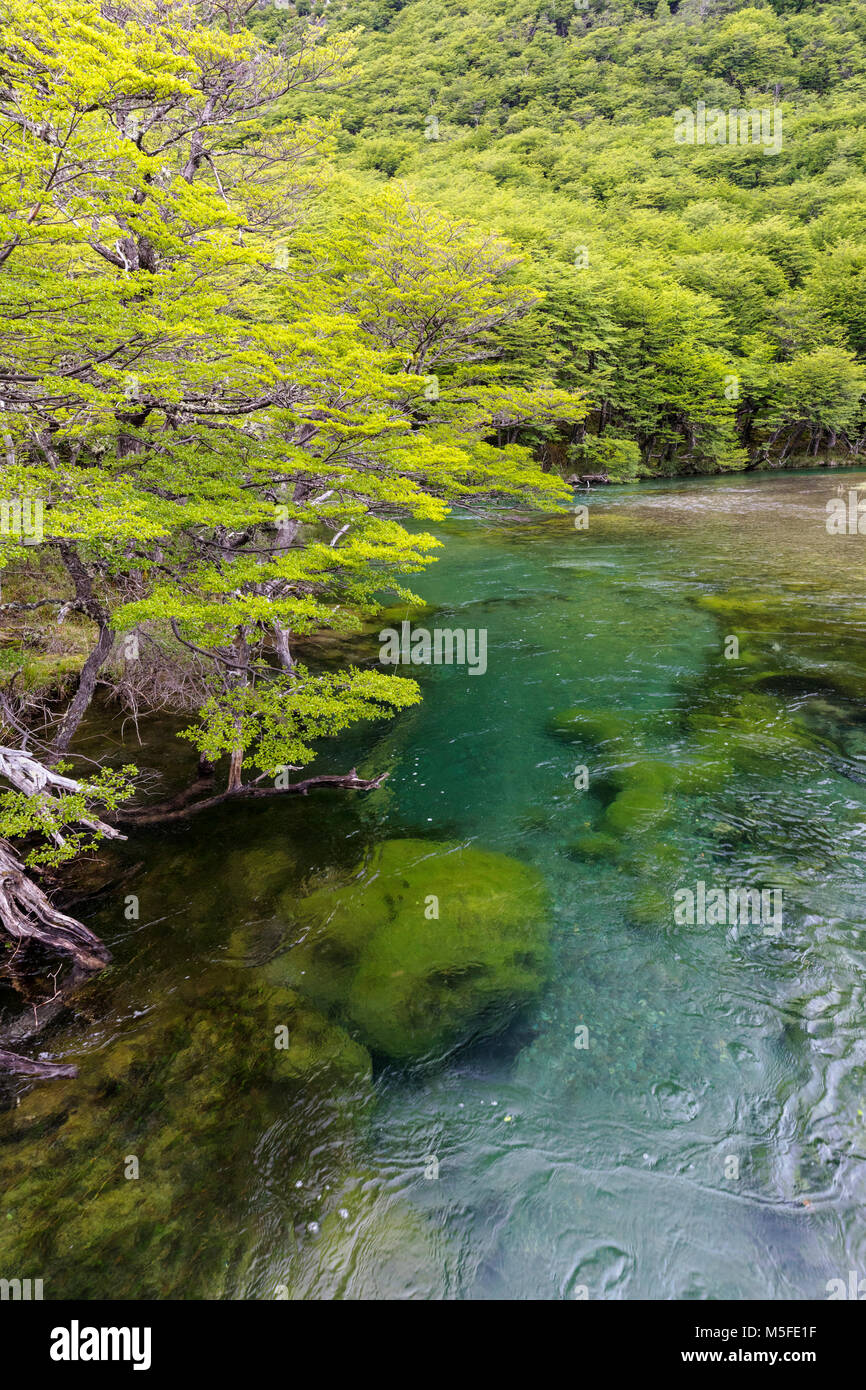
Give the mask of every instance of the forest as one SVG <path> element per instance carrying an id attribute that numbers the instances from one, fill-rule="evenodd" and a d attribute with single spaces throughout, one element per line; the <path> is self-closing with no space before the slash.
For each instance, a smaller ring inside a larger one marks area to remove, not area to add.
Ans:
<path id="1" fill-rule="evenodd" d="M 291 1086 L 319 1107 L 319 1064 L 342 1085 L 448 1060 L 459 1047 L 502 1035 L 549 986 L 550 922 L 569 911 L 550 886 L 576 862 L 587 903 L 621 892 L 626 927 L 671 919 L 685 864 L 710 872 L 687 836 L 708 816 L 731 873 L 764 894 L 800 869 L 778 858 L 808 826 L 708 805 L 742 776 L 801 774 L 806 748 L 847 780 L 825 840 L 844 847 L 859 772 L 861 594 L 851 572 L 866 446 L 866 6 L 847 0 L 0 0 L 0 1074 L 37 1157 L 60 1122 L 36 1096 L 85 1094 L 95 1132 L 104 1113 L 118 1151 L 133 1144 L 122 1086 L 155 1108 L 147 1077 L 170 1056 L 231 1098 L 255 1032 L 292 1013 Z M 81 1233 L 79 1273 L 58 1258 L 64 1290 L 107 1297 L 96 1270 L 120 1230 L 135 1249 L 172 1249 L 125 1296 L 178 1297 L 191 1262 L 177 1203 L 185 1178 L 166 1160 L 175 1195 Z M 200 1020 L 188 1037 L 175 1014 L 116 1056 L 99 1041 L 108 1011 L 138 1019 L 159 980 Z M 591 807 L 560 843 L 549 805 L 522 805 L 538 769 L 565 755 L 579 766 L 555 771 Z M 226 1257 L 216 1233 L 194 1297 L 250 1297 L 252 1255 Z M 180 880 L 219 882 L 213 846 L 233 868 L 224 901 L 193 909 L 174 901 Z M 0 1172 L 42 1213 L 65 1192 L 5 1159 L 0 1126 Z M 292 1297 L 342 1297 L 307 1264 L 278 1284 Z M 431 925 L 450 891 L 461 932 L 413 935 L 410 901 Z M 376 1270 L 397 1259 L 376 1203 L 364 1216 Z M 269 1135 L 271 1071 L 254 1063 L 252 1126 Z M 192 1101 L 202 1185 L 221 1130 Z M 416 785 L 424 759 L 455 776 L 429 805 Z M 181 952 L 159 934 L 170 913 L 196 924 Z M 142 900 L 150 900 L 154 943 L 132 942 Z M 77 1173 L 81 1136 L 62 1128 L 61 1153 Z M 520 782 L 484 780 L 534 751 Z M 229 1038 L 210 1072 L 203 1037 L 209 1028 Z M 612 1090 L 635 1071 L 610 1043 Z M 844 494 L 838 551 L 823 517 Z M 319 1236 L 307 1209 L 285 1220 Z M 694 1039 L 687 1066 L 710 1066 Z"/>
<path id="2" fill-rule="evenodd" d="M 520 282 L 538 300 L 534 317 L 503 338 L 499 363 L 502 373 L 579 392 L 590 410 L 570 428 L 534 420 L 529 434 L 545 465 L 567 473 L 605 473 L 617 480 L 857 455 L 862 445 L 864 12 L 858 4 L 620 3 L 418 2 L 405 5 L 328 5 L 328 25 L 343 24 L 353 35 L 360 76 L 339 98 L 338 163 L 353 186 L 400 185 L 453 216 L 482 219 L 509 238 L 521 256 Z M 673 116 L 700 104 L 719 111 L 770 109 L 784 132 L 779 150 L 755 142 L 675 144 Z M 310 91 L 290 109 L 322 114 L 331 107 Z M 283 17 L 275 11 L 255 19 L 258 32 L 276 34 Z"/>

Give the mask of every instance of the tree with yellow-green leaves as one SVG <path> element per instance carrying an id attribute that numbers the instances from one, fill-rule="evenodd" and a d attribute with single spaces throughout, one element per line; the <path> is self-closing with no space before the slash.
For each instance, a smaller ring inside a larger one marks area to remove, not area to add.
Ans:
<path id="1" fill-rule="evenodd" d="M 46 769 L 66 753 L 106 671 L 137 709 L 170 706 L 189 717 L 186 732 L 209 769 L 225 756 L 229 771 L 222 791 L 205 778 L 170 811 L 181 815 L 225 797 L 305 790 L 320 780 L 352 787 L 377 785 L 356 775 L 272 784 L 279 771 L 300 772 L 321 742 L 357 721 L 388 716 L 420 698 L 416 683 L 367 667 L 314 673 L 297 661 L 297 640 L 326 628 L 348 634 L 378 610 L 386 593 L 412 601 L 406 578 L 432 561 L 437 541 L 416 524 L 441 520 L 453 504 L 495 497 L 551 507 L 568 495 L 561 481 L 540 471 L 520 434 L 527 424 L 572 425 L 585 413 L 580 395 L 542 383 L 522 387 L 499 369 L 499 335 L 531 309 L 532 297 L 513 284 L 517 259 L 509 245 L 462 222 L 418 208 L 398 191 L 359 201 L 346 194 L 337 218 L 309 203 L 329 177 L 331 120 L 275 118 L 275 103 L 308 85 L 331 90 L 343 80 L 351 45 L 301 20 L 286 27 L 277 44 L 265 44 L 246 26 L 247 0 L 2 0 L 3 57 L 0 61 L 0 280 L 4 324 L 0 366 L 4 517 L 0 559 L 8 578 L 29 575 L 26 598 L 3 596 L 7 621 L 36 610 L 83 623 L 90 644 L 74 689 L 39 735 Z M 0 837 L 18 839 L 37 863 L 45 840 L 55 861 L 71 856 L 131 791 L 132 769 L 119 778 L 92 777 L 56 798 L 12 782 L 0 804 Z M 2 713 L 11 766 L 28 737 L 26 711 L 7 686 Z"/>

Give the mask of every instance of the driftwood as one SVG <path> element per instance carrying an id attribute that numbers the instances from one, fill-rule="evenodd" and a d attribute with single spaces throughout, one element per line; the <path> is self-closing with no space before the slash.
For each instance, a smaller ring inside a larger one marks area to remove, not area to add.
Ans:
<path id="1" fill-rule="evenodd" d="M 360 778 L 354 768 L 348 774 L 314 776 L 282 787 L 266 786 L 248 783 L 199 800 L 193 799 L 202 791 L 210 789 L 212 783 L 210 779 L 199 779 L 176 797 L 155 806 L 115 813 L 115 818 L 123 824 L 139 826 L 164 824 L 189 818 L 200 811 L 214 807 L 230 800 L 283 796 L 292 793 L 306 795 L 313 789 L 328 787 L 367 791 L 377 789 L 389 775 L 387 771 L 372 779 Z"/>

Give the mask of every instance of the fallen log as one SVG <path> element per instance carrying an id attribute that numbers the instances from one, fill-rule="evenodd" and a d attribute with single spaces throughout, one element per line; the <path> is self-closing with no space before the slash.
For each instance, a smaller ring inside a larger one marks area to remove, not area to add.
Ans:
<path id="1" fill-rule="evenodd" d="M 591 484 L 607 485 L 611 481 L 608 474 L 600 474 L 573 475 L 567 480 L 570 485 L 575 486 L 582 485 L 587 487 Z"/>

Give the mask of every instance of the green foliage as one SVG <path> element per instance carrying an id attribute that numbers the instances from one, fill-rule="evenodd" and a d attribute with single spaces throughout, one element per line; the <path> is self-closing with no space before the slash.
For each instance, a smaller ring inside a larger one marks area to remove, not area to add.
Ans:
<path id="1" fill-rule="evenodd" d="M 269 776 L 276 776 L 282 769 L 301 767 L 315 756 L 313 744 L 324 737 L 333 737 L 357 721 L 383 718 L 420 700 L 420 690 L 413 680 L 352 668 L 342 673 L 313 676 L 304 668 L 297 665 L 291 677 L 277 677 L 262 685 L 244 685 L 212 698 L 203 706 L 201 722 L 182 733 L 212 762 L 239 746 L 248 751 L 243 766 L 260 768 Z"/>
<path id="2" fill-rule="evenodd" d="M 781 400 L 779 366 L 798 354 L 839 347 L 864 359 L 862 267 L 866 253 L 866 12 L 853 2 L 748 4 L 748 0 L 592 1 L 587 8 L 516 0 L 411 0 L 399 6 L 333 2 L 328 27 L 352 31 L 360 68 L 341 96 L 340 158 L 370 178 L 395 172 L 411 194 L 455 216 L 478 216 L 528 254 L 520 279 L 539 297 L 535 312 L 507 329 L 505 362 L 514 380 L 539 381 L 583 393 L 591 406 L 581 435 L 602 439 L 609 429 L 638 446 L 641 474 L 712 471 L 829 447 L 846 458 L 866 441 L 866 408 L 851 409 L 847 391 L 804 438 L 797 400 Z M 781 150 L 769 154 L 757 143 L 679 146 L 673 139 L 675 111 L 701 103 L 724 110 L 765 110 L 782 118 Z M 284 107 L 293 113 L 327 115 L 326 99 L 307 92 Z"/>
<path id="3" fill-rule="evenodd" d="M 295 667 L 292 643 L 324 629 L 352 633 L 390 597 L 412 603 L 404 578 L 430 564 L 437 541 L 405 521 L 439 522 L 456 500 L 500 498 L 551 508 L 569 497 L 561 480 L 540 470 L 531 447 L 540 436 L 573 427 L 587 411 L 580 393 L 544 380 L 522 381 L 500 368 L 506 329 L 533 311 L 534 295 L 519 279 L 520 255 L 504 239 L 394 192 L 333 177 L 334 113 L 294 116 L 276 106 L 310 85 L 331 93 L 351 57 L 352 37 L 281 11 L 269 45 L 248 26 L 246 0 L 191 5 L 185 0 L 141 0 L 128 12 L 85 0 L 45 0 L 38 13 L 26 0 L 11 0 L 5 18 L 7 49 L 0 106 L 0 268 L 5 290 L 4 388 L 0 418 L 7 459 L 2 494 L 9 506 L 39 507 L 39 537 L 11 524 L 0 527 L 0 566 L 35 572 L 37 540 L 61 561 L 59 589 L 44 600 L 144 647 L 140 667 L 126 660 L 121 681 L 137 709 L 143 699 L 199 715 L 188 735 L 204 752 L 265 773 L 313 759 L 316 744 L 360 719 L 380 718 L 418 699 L 414 684 L 370 670 L 316 676 Z"/>
<path id="4" fill-rule="evenodd" d="M 203 752 L 261 777 L 309 762 L 321 740 L 415 701 L 413 683 L 369 670 L 301 671 L 292 648 L 319 633 L 358 633 L 387 601 L 414 602 L 407 579 L 433 562 L 437 542 L 427 531 L 457 503 L 495 500 L 552 509 L 569 497 L 561 473 L 602 471 L 617 481 L 859 451 L 865 438 L 863 288 L 866 259 L 866 16 L 856 3 L 592 0 L 586 9 L 532 0 L 315 0 L 265 12 L 240 0 L 140 0 L 123 9 L 87 0 L 6 0 L 0 123 L 0 268 L 4 289 L 2 426 L 5 503 L 40 504 L 40 544 L 54 564 L 39 569 L 35 537 L 0 527 L 0 565 L 32 580 L 45 604 L 102 634 L 135 635 L 145 655 L 138 667 L 111 656 L 133 703 L 171 704 L 191 720 L 186 735 Z M 782 143 L 678 144 L 674 115 L 699 103 L 782 118 Z"/>
<path id="5" fill-rule="evenodd" d="M 582 443 L 570 446 L 568 453 L 569 464 L 581 475 L 604 474 L 613 482 L 624 482 L 634 480 L 639 473 L 640 457 L 639 447 L 633 440 L 607 435 L 588 435 Z"/>
<path id="6" fill-rule="evenodd" d="M 59 865 L 96 848 L 103 837 L 94 821 L 94 815 L 113 811 L 133 794 L 136 766 L 127 765 L 118 770 L 103 768 L 98 774 L 80 783 L 77 791 L 48 795 L 44 794 L 28 795 L 20 791 L 0 790 L 0 837 L 25 840 L 30 845 L 24 861 L 31 867 Z M 64 764 L 59 764 L 56 771 L 64 772 Z"/>

